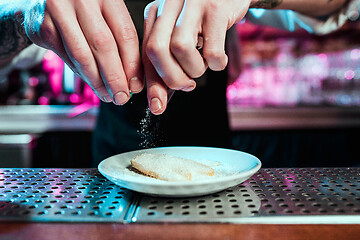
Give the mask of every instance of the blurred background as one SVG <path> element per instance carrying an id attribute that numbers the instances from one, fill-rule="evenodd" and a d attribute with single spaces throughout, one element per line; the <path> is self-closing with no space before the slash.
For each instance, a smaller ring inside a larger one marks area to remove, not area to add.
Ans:
<path id="1" fill-rule="evenodd" d="M 356 21 L 349 22 L 337 32 L 322 36 L 312 35 L 304 31 L 289 32 L 244 22 L 236 26 L 239 35 L 242 73 L 235 81 L 229 83 L 227 93 L 229 118 L 232 131 L 234 148 L 254 154 L 262 160 L 265 167 L 308 166 L 353 166 L 359 163 L 358 142 L 360 130 L 360 23 Z M 91 138 L 98 111 L 99 101 L 88 86 L 75 76 L 55 53 L 48 51 L 42 63 L 31 69 L 13 71 L 8 78 L 0 81 L 0 145 L 1 167 L 89 167 L 91 163 Z"/>

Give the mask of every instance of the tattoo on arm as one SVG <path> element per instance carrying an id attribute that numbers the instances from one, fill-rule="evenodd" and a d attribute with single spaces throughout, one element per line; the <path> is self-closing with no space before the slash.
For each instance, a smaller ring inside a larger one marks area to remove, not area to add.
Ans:
<path id="1" fill-rule="evenodd" d="M 15 19 L 9 18 L 0 19 L 0 65 L 2 65 L 10 62 L 12 58 L 16 56 L 19 52 L 28 46 L 32 43 L 29 39 L 26 34 L 23 26 Z"/>
<path id="2" fill-rule="evenodd" d="M 278 6 L 282 3 L 283 0 L 258 0 L 258 1 L 250 5 L 250 8 L 257 8 L 272 9 Z"/>

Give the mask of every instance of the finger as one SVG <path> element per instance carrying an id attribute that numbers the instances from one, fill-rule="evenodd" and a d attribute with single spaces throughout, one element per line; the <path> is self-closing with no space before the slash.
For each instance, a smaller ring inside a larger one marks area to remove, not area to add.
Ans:
<path id="1" fill-rule="evenodd" d="M 109 4 L 104 4 L 103 11 L 104 17 L 114 36 L 119 50 L 124 71 L 130 86 L 130 90 L 134 93 L 140 92 L 143 88 L 144 84 L 142 67 L 141 63 L 138 38 L 135 27 L 132 21 L 129 13 L 123 1 L 109 1 Z"/>
<path id="2" fill-rule="evenodd" d="M 190 91 L 195 88 L 196 84 L 195 81 L 188 77 L 171 53 L 169 45 L 172 32 L 179 14 L 182 8 L 183 1 L 164 1 L 163 5 L 160 4 L 159 8 L 158 17 L 152 27 L 150 36 L 145 46 L 146 53 L 157 72 L 167 86 L 172 89 L 179 90 Z"/>
<path id="3" fill-rule="evenodd" d="M 208 64 L 210 69 L 217 71 L 223 70 L 226 67 L 228 59 L 227 55 L 225 53 L 225 40 L 228 23 L 227 17 L 221 12 L 220 6 L 216 7 L 212 7 L 210 12 L 205 13 L 205 17 L 203 25 L 203 36 L 204 40 L 203 55 L 205 59 Z"/>
<path id="4" fill-rule="evenodd" d="M 67 54 L 75 67 L 82 75 L 84 80 L 93 90 L 96 95 L 102 100 L 107 102 L 110 98 L 109 94 L 101 78 L 93 55 L 89 47 L 80 27 L 74 10 L 74 6 L 68 5 L 58 1 L 47 1 L 47 7 L 52 18 L 59 32 Z"/>
<path id="5" fill-rule="evenodd" d="M 83 32 L 98 66 L 99 71 L 106 87 L 114 103 L 119 105 L 123 105 L 129 100 L 130 96 L 127 79 L 125 74 L 119 54 L 119 51 L 114 37 L 103 17 L 99 7 L 96 2 L 88 1 L 78 1 L 78 5 L 76 5 L 76 12 L 81 28 Z"/>
<path id="6" fill-rule="evenodd" d="M 40 26 L 39 33 L 37 36 L 36 44 L 45 48 L 51 50 L 57 54 L 76 74 L 79 74 L 75 67 L 70 58 L 67 54 L 61 38 L 60 34 L 51 17 L 48 13 L 44 13 L 44 19 L 42 25 Z"/>
<path id="7" fill-rule="evenodd" d="M 43 23 L 43 24 L 40 28 L 39 36 L 38 34 L 39 39 L 44 39 L 49 40 L 45 43 L 43 43 L 43 47 L 51 50 L 58 55 L 69 68 L 82 79 L 86 79 L 86 75 L 85 77 L 74 65 L 72 61 L 69 56 L 68 56 L 62 41 L 61 38 L 60 34 L 51 18 L 47 18 L 45 17 Z M 110 102 L 112 101 L 109 95 L 106 96 L 102 98 L 98 96 L 102 101 L 106 102 Z M 92 88 L 92 84 L 88 84 L 91 88 Z M 96 92 L 94 89 L 92 90 Z M 46 16 L 47 14 L 44 15 Z"/>
<path id="8" fill-rule="evenodd" d="M 201 8 L 201 1 L 186 1 L 184 6 L 176 23 L 172 36 L 170 46 L 172 53 L 187 75 L 192 78 L 197 78 L 201 76 L 206 71 L 207 65 L 200 53 L 196 48 L 198 41 L 198 36 L 201 31 L 201 24 L 203 12 L 198 10 L 203 8 Z"/>
<path id="9" fill-rule="evenodd" d="M 167 103 L 167 87 L 157 73 L 155 69 L 149 59 L 145 56 L 143 60 L 143 61 L 145 72 L 147 91 L 148 104 L 150 109 L 153 114 L 158 115 L 162 114 L 165 111 Z"/>
<path id="10" fill-rule="evenodd" d="M 157 2 L 152 2 L 146 6 L 144 15 L 144 29 L 143 48 L 143 52 L 142 56 L 145 75 L 146 80 L 148 103 L 149 107 L 152 113 L 158 115 L 164 112 L 166 108 L 167 98 L 167 87 L 157 73 L 151 62 L 147 56 L 145 52 L 145 46 L 146 46 L 154 23 L 156 19 L 158 6 Z"/>
<path id="11" fill-rule="evenodd" d="M 50 50 L 51 50 L 59 56 L 69 67 L 73 72 L 82 78 L 86 79 L 76 68 L 67 53 L 63 43 L 59 32 L 50 15 L 49 15 L 47 11 L 44 15 L 44 19 L 42 25 L 41 25 L 39 30 L 39 34 L 36 34 L 36 42 L 38 45 Z M 111 98 L 108 96 L 103 99 L 102 100 L 106 102 L 111 102 Z"/>

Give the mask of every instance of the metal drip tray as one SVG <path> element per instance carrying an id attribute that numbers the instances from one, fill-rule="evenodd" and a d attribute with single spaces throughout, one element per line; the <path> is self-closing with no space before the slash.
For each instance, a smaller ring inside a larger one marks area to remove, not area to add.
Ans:
<path id="1" fill-rule="evenodd" d="M 96 170 L 86 169 L 82 170 L 54 169 L 4 169 L 0 171 L 0 220 L 45 221 L 55 221 L 66 222 L 70 221 L 89 222 L 124 222 L 130 205 L 132 194 L 131 192 L 108 181 Z"/>
<path id="2" fill-rule="evenodd" d="M 139 204 L 137 211 L 138 222 L 224 222 L 243 222 L 266 223 L 276 222 L 291 223 L 310 223 L 314 222 L 327 223 L 338 221 L 340 216 L 350 223 L 356 222 L 360 223 L 360 174 L 359 169 L 326 169 L 262 169 L 245 183 L 228 189 L 220 193 L 202 197 L 181 199 L 162 199 L 143 196 Z"/>
<path id="3" fill-rule="evenodd" d="M 169 221 L 173 222 L 212 221 L 216 220 L 219 221 L 230 220 L 235 218 L 252 216 L 257 213 L 261 205 L 261 201 L 250 188 L 240 185 L 239 186 L 228 189 L 220 193 L 201 197 L 176 199 L 167 199 L 147 197 L 142 198 L 136 212 L 137 222 L 156 222 Z"/>
<path id="4" fill-rule="evenodd" d="M 143 223 L 154 222 L 192 222 L 281 223 L 360 223 L 360 168 L 311 168 L 297 169 L 262 169 L 243 184 L 227 189 L 219 193 L 200 197 L 184 198 L 158 198 L 135 193 L 115 185 L 108 181 L 96 169 L 0 169 L 0 221 L 33 221 L 46 222 L 50 221 L 67 222 L 120 222 L 124 223 L 139 222 Z"/>

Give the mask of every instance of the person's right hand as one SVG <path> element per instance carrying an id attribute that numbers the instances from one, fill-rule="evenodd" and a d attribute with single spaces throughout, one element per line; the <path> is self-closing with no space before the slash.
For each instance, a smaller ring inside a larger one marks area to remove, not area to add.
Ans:
<path id="1" fill-rule="evenodd" d="M 139 46 L 137 34 L 133 23 L 123 0 L 46 0 L 45 11 L 43 12 L 37 8 L 26 10 L 23 14 L 29 16 L 43 16 L 43 21 L 38 21 L 39 18 L 31 17 L 26 18 L 25 26 L 28 37 L 36 44 L 53 51 L 61 57 L 67 65 L 85 81 L 102 101 L 109 102 L 113 101 L 116 105 L 123 105 L 130 99 L 130 91 L 134 93 L 140 92 L 143 88 L 144 83 L 139 50 Z"/>
<path id="2" fill-rule="evenodd" d="M 145 12 L 143 51 L 142 55 L 145 74 L 149 106 L 153 114 L 160 115 L 165 111 L 168 99 L 168 89 L 174 90 L 191 91 L 196 87 L 196 82 L 192 79 L 201 77 L 208 67 L 212 70 L 217 71 L 224 70 L 228 61 L 228 57 L 225 52 L 225 40 L 227 30 L 236 23 L 243 19 L 249 8 L 251 0 L 156 0 L 147 5 Z M 203 47 L 201 52 L 198 51 L 199 47 Z"/>

